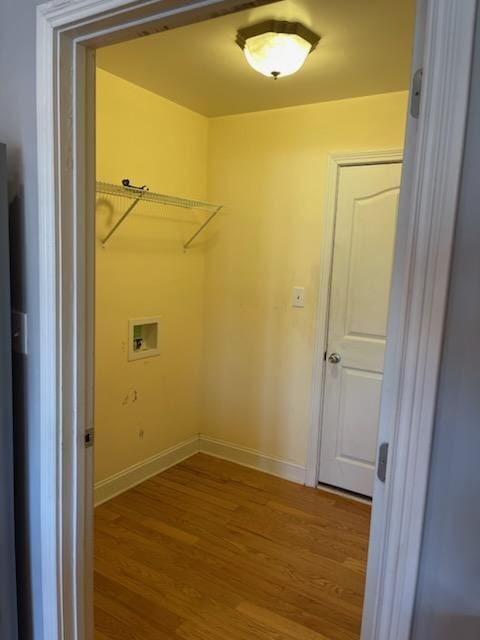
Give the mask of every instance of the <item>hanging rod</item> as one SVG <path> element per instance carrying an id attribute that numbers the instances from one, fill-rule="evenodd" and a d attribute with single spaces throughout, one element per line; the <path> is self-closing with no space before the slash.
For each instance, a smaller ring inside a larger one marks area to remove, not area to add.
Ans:
<path id="1" fill-rule="evenodd" d="M 200 233 L 222 209 L 223 205 L 214 204 L 209 202 L 173 196 L 149 191 L 145 185 L 141 186 L 137 186 L 131 185 L 129 179 L 123 179 L 121 185 L 102 182 L 96 182 L 96 192 L 112 196 L 118 196 L 134 200 L 101 241 L 104 246 L 137 205 L 141 201 L 150 202 L 161 205 L 178 207 L 185 209 L 197 209 L 202 210 L 210 214 L 204 222 L 184 244 L 183 246 L 185 250 L 189 248 L 191 244 Z"/>

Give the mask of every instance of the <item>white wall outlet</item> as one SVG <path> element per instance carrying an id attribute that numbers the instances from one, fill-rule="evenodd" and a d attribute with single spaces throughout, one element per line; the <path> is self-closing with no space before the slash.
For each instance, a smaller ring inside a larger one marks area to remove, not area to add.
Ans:
<path id="1" fill-rule="evenodd" d="M 297 287 L 297 286 L 293 288 L 292 297 L 292 307 L 303 308 L 305 305 L 305 291 L 304 287 Z"/>

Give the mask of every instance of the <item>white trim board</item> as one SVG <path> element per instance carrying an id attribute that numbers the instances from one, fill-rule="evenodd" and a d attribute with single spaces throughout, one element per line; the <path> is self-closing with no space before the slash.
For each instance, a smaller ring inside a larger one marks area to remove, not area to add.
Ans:
<path id="1" fill-rule="evenodd" d="M 95 497 L 94 504 L 98 506 L 120 494 L 198 453 L 203 453 L 294 482 L 304 484 L 305 467 L 296 463 L 235 444 L 200 434 L 175 445 L 145 460 L 131 466 L 95 484 L 94 491 Z"/>
<path id="2" fill-rule="evenodd" d="M 245 447 L 228 442 L 208 436 L 200 434 L 199 439 L 199 451 L 206 454 L 232 462 L 301 484 L 304 484 L 305 472 L 305 467 L 285 459 L 265 454 L 256 450 Z"/>
<path id="3" fill-rule="evenodd" d="M 237 0 L 53 0 L 37 6 L 36 69 L 39 247 L 38 281 L 41 336 L 39 351 L 41 391 L 38 414 L 40 437 L 40 525 L 37 537 L 41 555 L 40 587 L 35 590 L 33 606 L 42 613 L 43 637 L 52 640 L 91 640 L 93 636 L 91 536 L 88 513 L 93 450 L 84 448 L 84 432 L 92 423 L 91 376 L 93 356 L 92 325 L 93 292 L 89 286 L 92 270 L 93 176 L 95 152 L 91 131 L 94 113 L 89 87 L 94 71 L 94 56 L 88 49 L 202 20 L 245 7 Z M 445 306 L 463 148 L 477 0 L 418 0 L 414 68 L 425 68 L 419 121 L 408 125 L 400 203 L 401 233 L 397 235 L 389 332 L 393 339 L 387 349 L 380 424 L 389 435 L 390 459 L 386 485 L 376 484 L 361 640 L 409 640 L 420 553 Z"/>
<path id="4" fill-rule="evenodd" d="M 94 492 L 95 498 L 94 502 L 96 507 L 97 506 L 128 490 L 150 478 L 166 470 L 199 452 L 199 437 L 195 436 L 191 438 L 173 446 L 145 460 L 131 466 L 101 481 L 95 483 Z"/>
<path id="5" fill-rule="evenodd" d="M 339 172 L 342 167 L 388 163 L 401 163 L 403 158 L 403 151 L 399 149 L 385 149 L 329 154 L 327 162 L 324 215 L 322 234 L 321 259 L 316 318 L 316 331 L 314 353 L 314 365 L 312 374 L 309 441 L 304 483 L 311 487 L 317 486 L 319 479 L 320 452 L 326 364 L 324 359 L 324 355 L 327 345 L 330 297 L 330 287 L 332 271 L 333 252 Z"/>

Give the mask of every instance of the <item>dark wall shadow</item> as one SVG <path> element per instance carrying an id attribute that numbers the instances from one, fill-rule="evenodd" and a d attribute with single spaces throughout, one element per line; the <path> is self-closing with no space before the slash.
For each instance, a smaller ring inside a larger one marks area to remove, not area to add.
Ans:
<path id="1" fill-rule="evenodd" d="M 12 360 L 13 384 L 13 421 L 14 443 L 14 481 L 15 527 L 17 577 L 17 595 L 19 638 L 26 639 L 33 637 L 32 620 L 32 597 L 31 588 L 32 582 L 30 556 L 31 544 L 29 533 L 29 493 L 28 462 L 29 458 L 27 416 L 28 397 L 26 357 L 14 352 Z M 23 194 L 19 187 L 11 183 L 9 187 L 10 195 L 15 188 L 16 194 L 10 202 L 9 211 L 10 255 L 10 273 L 12 310 L 25 311 L 25 287 L 26 275 L 24 250 L 26 243 L 23 210 Z"/>

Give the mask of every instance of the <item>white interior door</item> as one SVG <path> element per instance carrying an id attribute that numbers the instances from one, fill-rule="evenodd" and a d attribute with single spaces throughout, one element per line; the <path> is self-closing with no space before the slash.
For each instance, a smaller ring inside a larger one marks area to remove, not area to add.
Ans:
<path id="1" fill-rule="evenodd" d="M 402 164 L 398 163 L 376 164 L 341 167 L 339 171 L 327 340 L 326 367 L 320 461 L 320 482 L 369 496 L 373 492 L 380 399 L 383 369 L 390 285 Z"/>

